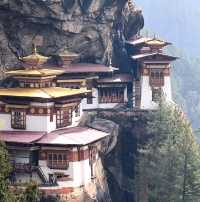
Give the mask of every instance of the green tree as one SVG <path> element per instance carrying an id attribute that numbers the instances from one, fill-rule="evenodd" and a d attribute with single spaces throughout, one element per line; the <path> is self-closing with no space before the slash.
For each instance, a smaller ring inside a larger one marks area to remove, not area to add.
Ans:
<path id="1" fill-rule="evenodd" d="M 136 178 L 137 202 L 141 201 L 141 196 L 145 194 L 148 196 L 148 200 L 154 202 L 199 202 L 200 200 L 200 149 L 193 132 L 190 124 L 180 109 L 174 106 L 169 106 L 161 102 L 159 109 L 151 114 L 147 125 L 149 137 L 146 146 L 140 146 Z"/>
<path id="2" fill-rule="evenodd" d="M 38 185 L 34 182 L 30 182 L 27 186 L 24 192 L 24 202 L 37 202 L 39 199 L 39 192 Z"/>
<path id="3" fill-rule="evenodd" d="M 6 202 L 10 202 L 8 182 L 8 178 L 11 170 L 9 163 L 8 154 L 4 143 L 0 142 L 0 201 Z"/>

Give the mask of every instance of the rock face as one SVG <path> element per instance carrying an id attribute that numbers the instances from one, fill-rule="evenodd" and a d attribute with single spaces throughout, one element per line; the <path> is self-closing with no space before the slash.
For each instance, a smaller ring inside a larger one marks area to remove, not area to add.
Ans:
<path id="1" fill-rule="evenodd" d="M 122 70 L 129 65 L 126 49 L 124 44 L 125 40 L 137 33 L 143 27 L 144 21 L 140 12 L 130 12 L 127 5 L 127 0 L 0 0 L 0 67 L 4 62 L 7 67 L 14 68 L 20 65 L 18 57 L 30 54 L 31 50 L 32 44 L 36 43 L 40 52 L 45 55 L 54 56 L 66 50 L 80 54 L 79 62 L 103 63 L 108 64 L 109 59 L 112 57 L 114 65 Z M 133 202 L 133 196 L 132 183 L 133 175 L 133 157 L 131 156 L 135 151 L 135 137 L 124 123 L 119 136 L 119 138 L 115 124 L 104 120 L 95 120 L 86 124 L 98 129 L 113 130 L 113 136 L 104 142 L 101 149 L 103 162 L 107 177 L 103 174 L 98 177 L 96 182 L 81 194 L 78 194 L 79 199 L 75 201 L 92 202 Z M 101 166 L 101 162 L 99 162 L 96 170 L 100 175 L 103 170 Z M 95 197 L 88 195 L 92 193 L 91 189 L 94 189 Z M 119 124 L 123 123 L 119 121 Z M 121 118 L 120 116 L 115 116 Z"/>
<path id="2" fill-rule="evenodd" d="M 122 67 L 122 61 L 120 60 L 126 61 L 126 51 L 124 47 L 124 40 L 138 32 L 143 26 L 143 18 L 140 12 L 136 12 L 134 13 L 129 11 L 126 0 L 0 0 L 0 51 L 6 53 L 6 66 L 13 67 L 19 64 L 18 57 L 19 56 L 30 54 L 31 50 L 32 44 L 36 43 L 40 52 L 46 55 L 56 55 L 65 50 L 73 51 L 80 54 L 80 62 L 108 63 L 109 58 L 112 56 L 115 66 Z"/>
<path id="3" fill-rule="evenodd" d="M 109 111 L 101 111 L 98 116 L 105 119 L 114 121 L 119 127 L 117 139 L 117 143 L 113 149 L 108 154 L 104 156 L 103 160 L 103 164 L 109 189 L 109 191 L 112 202 L 135 202 L 135 194 L 136 190 L 134 188 L 135 169 L 137 160 L 137 150 L 138 145 L 144 143 L 147 138 L 148 138 L 147 133 L 147 128 L 146 128 L 149 115 L 149 111 L 140 111 L 142 110 L 134 111 Z M 146 195 L 142 193 L 140 200 L 144 202 L 147 201 L 145 197 Z"/>

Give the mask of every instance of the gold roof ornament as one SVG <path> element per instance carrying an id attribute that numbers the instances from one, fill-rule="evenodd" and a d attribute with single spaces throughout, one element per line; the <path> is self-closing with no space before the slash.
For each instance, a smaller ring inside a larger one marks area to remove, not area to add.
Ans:
<path id="1" fill-rule="evenodd" d="M 155 38 L 154 39 L 146 41 L 145 43 L 148 45 L 153 45 L 158 46 L 156 45 L 160 46 L 164 46 L 166 43 L 166 42 Z"/>
<path id="2" fill-rule="evenodd" d="M 64 50 L 63 52 L 59 54 L 59 57 L 62 59 L 63 65 L 67 65 L 71 64 L 73 60 L 77 59 L 79 56 L 79 54 L 74 53 L 67 50 Z"/>
<path id="3" fill-rule="evenodd" d="M 109 63 L 109 67 L 108 67 L 111 72 L 113 72 L 119 70 L 118 68 L 112 66 L 112 60 L 110 56 Z"/>
<path id="4" fill-rule="evenodd" d="M 37 67 L 45 63 L 50 58 L 45 56 L 44 56 L 37 53 L 37 49 L 35 44 L 34 43 L 32 50 L 32 54 L 24 57 L 21 57 L 18 59 L 22 60 L 25 64 L 26 65 L 27 65 L 33 69 L 37 69 Z"/>

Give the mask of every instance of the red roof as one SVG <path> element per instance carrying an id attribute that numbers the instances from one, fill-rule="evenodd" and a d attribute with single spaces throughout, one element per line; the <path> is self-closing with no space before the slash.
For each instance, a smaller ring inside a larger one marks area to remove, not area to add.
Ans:
<path id="1" fill-rule="evenodd" d="M 96 81 L 99 83 L 123 83 L 132 82 L 133 80 L 132 76 L 129 74 L 117 74 L 115 75 L 114 75 L 111 77 L 99 79 Z"/>
<path id="2" fill-rule="evenodd" d="M 37 142 L 39 144 L 60 145 L 86 145 L 90 143 L 92 143 L 101 139 L 109 135 L 109 133 L 104 132 L 94 129 L 86 127 L 72 127 L 74 128 L 70 128 L 62 129 L 58 130 L 46 135 L 42 139 Z"/>
<path id="3" fill-rule="evenodd" d="M 45 132 L 39 132 L 23 131 L 1 131 L 0 134 L 0 140 L 4 142 L 13 143 L 19 143 L 30 144 L 35 142 L 41 139 L 44 134 L 45 136 Z"/>
<path id="4" fill-rule="evenodd" d="M 162 58 L 160 59 L 171 61 L 178 59 L 179 58 L 168 55 L 156 52 L 154 53 L 147 53 L 135 55 L 132 56 L 132 59 L 136 60 L 143 59 L 153 56 L 158 56 Z"/>
<path id="5" fill-rule="evenodd" d="M 114 72 L 112 71 L 117 69 L 115 68 L 111 68 L 107 66 L 98 64 L 88 64 L 80 63 L 78 64 L 72 64 L 68 66 L 63 66 L 63 71 L 64 69 L 65 73 L 99 73 L 110 72 Z"/>

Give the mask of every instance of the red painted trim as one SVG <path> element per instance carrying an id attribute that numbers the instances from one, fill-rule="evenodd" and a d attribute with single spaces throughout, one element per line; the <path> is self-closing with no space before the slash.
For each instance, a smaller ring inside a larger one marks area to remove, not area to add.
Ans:
<path id="1" fill-rule="evenodd" d="M 43 189 L 42 187 L 38 189 L 40 189 L 40 190 L 47 194 L 66 194 L 70 193 L 74 191 L 74 188 L 70 187 L 66 188 L 57 188 L 47 189 Z"/>

